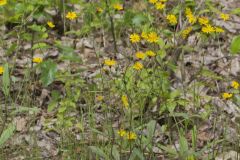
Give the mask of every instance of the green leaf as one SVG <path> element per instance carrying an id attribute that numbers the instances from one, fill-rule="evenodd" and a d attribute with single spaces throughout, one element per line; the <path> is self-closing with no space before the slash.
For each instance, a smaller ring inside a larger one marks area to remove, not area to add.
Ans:
<path id="1" fill-rule="evenodd" d="M 240 34 L 239 36 L 235 36 L 232 41 L 230 48 L 231 53 L 234 54 L 239 54 L 240 52 Z"/>
<path id="2" fill-rule="evenodd" d="M 41 63 L 41 69 L 42 73 L 41 74 L 41 78 L 40 78 L 42 83 L 43 83 L 44 86 L 47 86 L 53 82 L 56 74 L 57 72 L 57 64 L 50 60 L 46 61 Z"/>
<path id="3" fill-rule="evenodd" d="M 46 49 L 50 47 L 45 43 L 37 43 L 35 44 L 34 44 L 32 48 L 33 50 L 38 49 Z"/>
<path id="4" fill-rule="evenodd" d="M 134 148 L 132 153 L 129 159 L 130 160 L 136 160 L 134 159 L 140 160 L 144 160 L 145 159 L 143 154 L 139 149 L 135 148 Z"/>
<path id="5" fill-rule="evenodd" d="M 147 125 L 148 136 L 147 134 L 148 139 L 149 143 L 151 141 L 154 135 L 155 130 L 156 122 L 155 120 L 151 120 Z"/>
<path id="6" fill-rule="evenodd" d="M 10 88 L 10 84 L 9 69 L 8 64 L 6 64 L 4 65 L 3 80 L 3 91 L 5 96 L 8 96 L 9 94 Z"/>
<path id="7" fill-rule="evenodd" d="M 93 146 L 88 147 L 90 148 L 92 152 L 101 157 L 105 159 L 108 159 L 108 157 L 99 147 Z"/>
<path id="8" fill-rule="evenodd" d="M 113 147 L 112 154 L 115 160 L 120 160 L 120 155 L 116 145 L 113 145 Z"/>
<path id="9" fill-rule="evenodd" d="M 188 143 L 186 138 L 182 135 L 180 135 L 180 140 L 179 141 L 180 145 L 180 149 L 179 152 L 180 150 L 180 154 L 182 157 L 186 157 L 188 154 Z"/>
<path id="10" fill-rule="evenodd" d="M 9 124 L 7 128 L 8 129 L 5 129 L 0 137 L 0 149 L 4 144 L 13 134 L 15 130 L 15 125 L 13 124 Z"/>

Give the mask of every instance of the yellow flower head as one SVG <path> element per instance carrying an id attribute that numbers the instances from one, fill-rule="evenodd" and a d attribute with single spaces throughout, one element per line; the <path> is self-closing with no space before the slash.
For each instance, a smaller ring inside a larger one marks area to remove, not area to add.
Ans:
<path id="1" fill-rule="evenodd" d="M 32 61 L 34 63 L 41 63 L 43 60 L 43 58 L 39 57 L 34 57 Z"/>
<path id="2" fill-rule="evenodd" d="M 207 25 L 209 23 L 209 19 L 206 17 L 201 17 L 197 19 L 199 20 L 197 21 L 201 24 L 199 25 Z"/>
<path id="3" fill-rule="evenodd" d="M 101 101 L 105 98 L 101 95 L 98 95 L 96 98 L 97 101 Z"/>
<path id="4" fill-rule="evenodd" d="M 156 9 L 159 10 L 163 10 L 165 8 L 165 4 L 160 2 L 157 2 L 155 5 Z"/>
<path id="5" fill-rule="evenodd" d="M 148 38 L 148 34 L 146 32 L 142 32 L 141 35 L 142 38 L 147 40 Z"/>
<path id="6" fill-rule="evenodd" d="M 238 89 L 240 84 L 236 81 L 232 81 L 231 85 L 234 89 Z"/>
<path id="7" fill-rule="evenodd" d="M 102 13 L 103 11 L 103 9 L 99 7 L 97 7 L 96 10 L 98 13 Z"/>
<path id="8" fill-rule="evenodd" d="M 219 27 L 215 27 L 215 32 L 217 33 L 221 33 L 225 32 L 223 28 Z"/>
<path id="9" fill-rule="evenodd" d="M 0 75 L 2 75 L 3 74 L 4 70 L 3 66 L 0 66 Z"/>
<path id="10" fill-rule="evenodd" d="M 137 138 L 137 137 L 136 133 L 132 132 L 128 132 L 127 135 L 127 139 L 130 140 L 136 140 Z"/>
<path id="11" fill-rule="evenodd" d="M 157 42 L 159 38 L 156 32 L 150 32 L 148 35 L 147 41 L 151 43 L 156 43 Z"/>
<path id="12" fill-rule="evenodd" d="M 154 51 L 149 50 L 145 52 L 146 55 L 150 57 L 153 57 L 157 55 L 153 52 Z"/>
<path id="13" fill-rule="evenodd" d="M 146 55 L 142 52 L 136 52 L 135 57 L 136 55 L 136 58 L 144 60 L 142 59 L 145 59 Z"/>
<path id="14" fill-rule="evenodd" d="M 72 20 L 76 19 L 77 17 L 77 16 L 76 12 L 68 12 L 66 16 L 67 19 Z"/>
<path id="15" fill-rule="evenodd" d="M 191 24 L 195 24 L 197 22 L 197 18 L 195 16 L 191 15 L 190 15 L 188 17 L 187 15 L 188 22 Z"/>
<path id="16" fill-rule="evenodd" d="M 209 34 L 215 32 L 214 26 L 213 28 L 211 25 L 205 25 L 207 26 L 202 27 L 202 32 L 205 33 Z"/>
<path id="17" fill-rule="evenodd" d="M 54 28 L 56 26 L 52 23 L 54 22 L 48 21 L 47 24 L 50 28 Z"/>
<path id="18" fill-rule="evenodd" d="M 226 93 L 226 92 L 222 94 L 223 99 L 228 99 L 232 97 L 234 95 L 231 93 Z"/>
<path id="19" fill-rule="evenodd" d="M 181 35 L 184 39 L 187 38 L 187 37 L 191 32 L 193 28 L 191 27 L 190 27 L 186 28 L 186 29 L 182 31 Z"/>
<path id="20" fill-rule="evenodd" d="M 176 25 L 177 23 L 177 19 L 175 15 L 171 14 L 169 14 L 169 16 L 168 14 L 166 18 L 171 25 Z"/>
<path id="21" fill-rule="evenodd" d="M 149 2 L 149 3 L 153 4 L 157 3 L 158 0 L 148 0 Z"/>
<path id="22" fill-rule="evenodd" d="M 116 61 L 115 60 L 107 59 L 104 61 L 104 64 L 111 67 L 112 66 L 116 65 Z"/>
<path id="23" fill-rule="evenodd" d="M 220 16 L 221 19 L 225 21 L 229 20 L 230 19 L 230 15 L 228 14 L 221 13 Z"/>
<path id="24" fill-rule="evenodd" d="M 113 6 L 114 9 L 119 10 L 117 11 L 123 10 L 123 5 L 119 3 L 115 3 Z"/>
<path id="25" fill-rule="evenodd" d="M 129 106 L 128 97 L 125 95 L 124 94 L 121 98 L 123 104 L 125 108 L 128 108 Z"/>
<path id="26" fill-rule="evenodd" d="M 140 36 L 137 34 L 135 33 L 130 35 L 130 40 L 132 43 L 136 43 L 140 41 Z"/>
<path id="27" fill-rule="evenodd" d="M 141 70 L 143 68 L 143 64 L 139 62 L 136 62 L 133 66 L 133 68 L 137 70 Z"/>
<path id="28" fill-rule="evenodd" d="M 186 8 L 185 13 L 186 17 L 187 17 L 193 14 L 192 13 L 192 12 L 190 8 Z"/>
<path id="29" fill-rule="evenodd" d="M 0 0 L 0 6 L 6 5 L 7 4 L 7 0 Z"/>
<path id="30" fill-rule="evenodd" d="M 126 135 L 126 131 L 122 129 L 121 128 L 118 132 L 118 134 L 120 137 L 124 137 Z"/>

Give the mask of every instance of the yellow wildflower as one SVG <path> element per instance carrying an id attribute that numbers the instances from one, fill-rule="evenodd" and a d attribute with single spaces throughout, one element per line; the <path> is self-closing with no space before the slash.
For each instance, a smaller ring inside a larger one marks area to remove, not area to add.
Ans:
<path id="1" fill-rule="evenodd" d="M 228 14 L 221 13 L 220 16 L 221 19 L 225 21 L 229 20 L 230 19 L 230 15 Z"/>
<path id="2" fill-rule="evenodd" d="M 107 59 L 104 61 L 104 64 L 111 67 L 112 66 L 116 65 L 116 61 L 115 60 Z"/>
<path id="3" fill-rule="evenodd" d="M 54 28 L 56 26 L 52 23 L 54 22 L 48 21 L 47 24 L 50 28 Z"/>
<path id="4" fill-rule="evenodd" d="M 197 18 L 195 16 L 191 15 L 190 14 L 187 18 L 189 23 L 191 24 L 195 24 L 197 20 Z"/>
<path id="5" fill-rule="evenodd" d="M 135 33 L 130 35 L 130 40 L 132 43 L 136 43 L 140 41 L 140 36 L 137 34 Z"/>
<path id="6" fill-rule="evenodd" d="M 222 96 L 224 99 L 228 99 L 232 97 L 234 95 L 231 93 L 226 93 L 226 92 L 222 94 Z"/>
<path id="7" fill-rule="evenodd" d="M 192 12 L 190 8 L 186 8 L 185 13 L 186 16 L 192 15 Z"/>
<path id="8" fill-rule="evenodd" d="M 0 0 L 0 6 L 6 5 L 7 4 L 7 0 Z"/>
<path id="9" fill-rule="evenodd" d="M 148 35 L 147 41 L 151 43 L 156 43 L 157 42 L 159 38 L 156 32 L 150 32 Z"/>
<path id="10" fill-rule="evenodd" d="M 120 137 L 124 137 L 126 135 L 126 131 L 122 129 L 121 128 L 118 132 L 118 134 Z"/>
<path id="11" fill-rule="evenodd" d="M 157 3 L 158 0 L 148 0 L 150 4 L 151 3 L 153 4 Z"/>
<path id="12" fill-rule="evenodd" d="M 210 34 L 209 33 L 215 32 L 214 26 L 213 28 L 211 25 L 207 25 L 203 27 L 202 28 L 202 32 Z"/>
<path id="13" fill-rule="evenodd" d="M 145 59 L 146 55 L 142 52 L 138 52 L 135 54 L 136 58 L 144 60 L 142 59 Z"/>
<path id="14" fill-rule="evenodd" d="M 192 30 L 192 27 L 190 27 L 186 28 L 185 30 L 183 30 L 181 34 L 184 39 L 189 35 Z"/>
<path id="15" fill-rule="evenodd" d="M 117 11 L 123 10 L 123 5 L 119 3 L 115 3 L 113 6 L 114 9 L 119 10 Z"/>
<path id="16" fill-rule="evenodd" d="M 128 132 L 127 135 L 127 139 L 129 140 L 133 140 L 137 139 L 137 137 L 136 133 L 132 132 Z"/>
<path id="17" fill-rule="evenodd" d="M 234 89 L 238 89 L 240 84 L 236 81 L 232 81 L 231 85 Z"/>
<path id="18" fill-rule="evenodd" d="M 197 21 L 201 24 L 199 25 L 207 25 L 209 23 L 209 19 L 206 17 L 201 17 L 197 19 L 199 20 Z"/>
<path id="19" fill-rule="evenodd" d="M 142 32 L 141 35 L 142 38 L 144 39 L 148 39 L 148 34 L 146 32 Z"/>
<path id="20" fill-rule="evenodd" d="M 176 25 L 177 23 L 177 19 L 175 15 L 171 14 L 167 15 L 166 19 L 168 20 L 171 25 Z"/>
<path id="21" fill-rule="evenodd" d="M 155 5 L 156 9 L 159 10 L 163 10 L 165 8 L 165 4 L 161 3 L 162 2 L 157 2 Z"/>
<path id="22" fill-rule="evenodd" d="M 40 57 L 34 57 L 32 61 L 32 62 L 36 63 L 40 63 L 44 60 Z"/>
<path id="23" fill-rule="evenodd" d="M 149 50 L 145 52 L 146 55 L 150 57 L 153 57 L 157 55 L 153 52 L 154 51 Z"/>
<path id="24" fill-rule="evenodd" d="M 215 27 L 215 32 L 217 33 L 221 33 L 225 32 L 223 28 L 219 27 Z"/>
<path id="25" fill-rule="evenodd" d="M 133 66 L 133 68 L 137 70 L 141 70 L 143 68 L 143 64 L 139 62 L 136 62 Z"/>
<path id="26" fill-rule="evenodd" d="M 129 106 L 128 97 L 125 95 L 124 94 L 121 98 L 123 104 L 125 108 L 128 108 Z"/>
<path id="27" fill-rule="evenodd" d="M 0 66 L 0 75 L 2 75 L 3 74 L 4 70 L 3 66 Z"/>
<path id="28" fill-rule="evenodd" d="M 98 13 L 102 13 L 103 11 L 103 9 L 99 7 L 97 7 L 96 10 Z"/>
<path id="29" fill-rule="evenodd" d="M 74 12 L 68 12 L 66 16 L 67 19 L 72 20 L 76 19 L 77 17 L 76 13 Z"/>
<path id="30" fill-rule="evenodd" d="M 101 101 L 105 98 L 101 95 L 98 95 L 96 98 L 97 101 Z"/>

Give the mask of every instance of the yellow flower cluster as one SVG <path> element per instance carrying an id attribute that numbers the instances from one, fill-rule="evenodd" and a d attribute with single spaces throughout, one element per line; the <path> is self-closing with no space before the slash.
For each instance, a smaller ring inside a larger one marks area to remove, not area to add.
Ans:
<path id="1" fill-rule="evenodd" d="M 199 17 L 198 20 L 199 24 L 202 25 L 207 25 L 209 23 L 209 19 L 206 17 Z"/>
<path id="2" fill-rule="evenodd" d="M 226 92 L 222 94 L 223 99 L 229 99 L 234 95 L 231 93 L 226 93 Z"/>
<path id="3" fill-rule="evenodd" d="M 50 28 L 54 28 L 55 26 L 53 22 L 49 21 L 48 20 L 47 24 Z"/>
<path id="4" fill-rule="evenodd" d="M 133 67 L 135 70 L 139 70 L 143 69 L 143 64 L 140 62 L 136 62 L 133 66 Z"/>
<path id="5" fill-rule="evenodd" d="M 223 94 L 222 92 L 222 98 L 226 100 L 229 99 L 233 97 L 233 93 L 224 92 Z M 237 90 L 237 88 L 238 90 L 240 86 L 239 82 L 235 81 L 232 81 L 231 83 L 231 87 Z"/>
<path id="6" fill-rule="evenodd" d="M 97 97 L 96 95 L 96 100 L 99 101 L 103 101 L 104 97 L 102 95 L 98 95 Z"/>
<path id="7" fill-rule="evenodd" d="M 72 20 L 76 19 L 77 17 L 77 16 L 76 12 L 68 12 L 66 16 L 67 19 Z"/>
<path id="8" fill-rule="evenodd" d="M 32 61 L 34 63 L 41 63 L 43 60 L 43 58 L 39 57 L 34 57 Z"/>
<path id="9" fill-rule="evenodd" d="M 177 17 L 176 16 L 172 14 L 168 14 L 166 18 L 171 25 L 176 25 L 177 23 Z"/>
<path id="10" fill-rule="evenodd" d="M 129 107 L 128 97 L 126 95 L 122 95 L 121 99 L 124 107 L 127 108 Z"/>
<path id="11" fill-rule="evenodd" d="M 155 5 L 156 9 L 158 10 L 162 10 L 167 6 L 165 4 L 161 2 L 157 2 Z"/>
<path id="12" fill-rule="evenodd" d="M 120 137 L 124 137 L 129 140 L 131 141 L 132 140 L 136 140 L 137 138 L 137 137 L 136 133 L 129 131 L 131 132 L 128 132 L 122 129 L 121 128 L 118 132 L 118 134 Z"/>
<path id="13" fill-rule="evenodd" d="M 0 6 L 6 5 L 7 4 L 7 0 L 0 0 Z"/>
<path id="14" fill-rule="evenodd" d="M 197 19 L 193 14 L 190 8 L 186 8 L 185 13 L 185 14 L 187 18 L 189 23 L 191 24 L 195 24 L 197 20 Z"/>
<path id="15" fill-rule="evenodd" d="M 156 53 L 152 52 L 154 51 L 149 50 L 145 52 L 146 55 L 150 57 L 152 57 L 156 56 Z"/>
<path id="16" fill-rule="evenodd" d="M 209 33 L 207 34 L 211 33 L 215 32 L 215 31 L 214 27 L 209 24 L 207 25 L 202 27 L 202 32 L 205 33 Z"/>
<path id="17" fill-rule="evenodd" d="M 159 39 L 159 37 L 156 32 L 151 32 L 147 34 L 146 32 L 142 32 L 141 36 L 138 34 L 134 33 L 130 35 L 130 39 L 131 43 L 136 43 L 141 41 L 141 37 L 142 38 L 148 42 L 151 43 L 157 43 Z"/>
<path id="18" fill-rule="evenodd" d="M 136 52 L 135 56 L 137 56 L 135 57 L 142 60 L 145 59 L 146 55 L 142 52 Z"/>
<path id="19" fill-rule="evenodd" d="M 220 18 L 225 21 L 229 20 L 230 19 L 230 15 L 229 14 L 221 13 L 220 14 Z"/>
<path id="20" fill-rule="evenodd" d="M 3 66 L 0 66 L 0 75 L 2 75 L 3 74 L 4 70 Z"/>
<path id="21" fill-rule="evenodd" d="M 238 89 L 240 85 L 237 81 L 232 81 L 231 86 L 232 87 L 235 89 Z"/>
<path id="22" fill-rule="evenodd" d="M 114 66 L 114 64 L 115 66 L 117 62 L 115 60 L 107 59 L 104 61 L 104 64 L 110 67 Z"/>
<path id="23" fill-rule="evenodd" d="M 113 3 L 113 8 L 116 10 L 120 11 L 123 10 L 123 5 L 119 3 L 115 3 L 114 5 Z"/>
<path id="24" fill-rule="evenodd" d="M 188 27 L 184 30 L 183 30 L 181 34 L 184 39 L 187 38 L 187 37 L 191 32 L 193 29 L 192 27 Z"/>

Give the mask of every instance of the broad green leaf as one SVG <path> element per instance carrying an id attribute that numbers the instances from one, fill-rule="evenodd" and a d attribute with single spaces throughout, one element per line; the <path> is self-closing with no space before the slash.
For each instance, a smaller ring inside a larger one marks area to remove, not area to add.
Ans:
<path id="1" fill-rule="evenodd" d="M 155 131 L 156 121 L 155 120 L 151 120 L 147 125 L 148 136 L 147 134 L 148 139 L 149 143 L 151 141 L 154 135 Z"/>
<path id="2" fill-rule="evenodd" d="M 9 124 L 7 128 L 5 129 L 0 137 L 0 148 L 3 147 L 4 143 L 14 134 L 15 129 L 15 125 L 13 124 Z"/>
<path id="3" fill-rule="evenodd" d="M 41 63 L 41 69 L 42 73 L 41 74 L 41 78 L 40 78 L 42 83 L 43 83 L 44 86 L 47 86 L 53 82 L 56 74 L 57 72 L 57 64 L 50 60 L 46 61 Z"/>
<path id="4" fill-rule="evenodd" d="M 112 154 L 115 160 L 120 160 L 120 155 L 116 145 L 113 145 Z"/>
<path id="5" fill-rule="evenodd" d="M 240 34 L 239 36 L 235 36 L 232 41 L 230 48 L 231 53 L 234 54 L 239 54 L 240 52 Z"/>
<path id="6" fill-rule="evenodd" d="M 134 148 L 132 154 L 130 156 L 129 160 L 133 160 L 137 159 L 138 160 L 145 160 L 143 153 L 138 149 L 136 148 Z"/>
<path id="7" fill-rule="evenodd" d="M 103 150 L 98 147 L 94 146 L 90 146 L 89 148 L 90 148 L 92 152 L 101 157 L 107 160 L 108 158 L 108 157 L 103 151 Z"/>
<path id="8" fill-rule="evenodd" d="M 46 49 L 50 47 L 45 43 L 37 43 L 35 44 L 34 44 L 32 48 L 33 50 L 38 49 Z"/>

